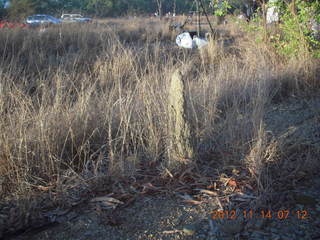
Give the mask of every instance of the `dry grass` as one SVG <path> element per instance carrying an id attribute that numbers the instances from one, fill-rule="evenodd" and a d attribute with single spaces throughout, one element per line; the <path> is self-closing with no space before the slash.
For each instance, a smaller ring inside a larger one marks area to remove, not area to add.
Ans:
<path id="1" fill-rule="evenodd" d="M 158 166 L 159 173 L 166 166 L 167 110 L 167 88 L 172 72 L 180 66 L 186 69 L 188 109 L 198 156 L 193 162 L 220 169 L 230 165 L 246 166 L 259 184 L 259 190 L 264 191 L 268 186 L 262 181 L 266 162 L 280 161 L 275 142 L 268 139 L 263 126 L 264 109 L 274 102 L 280 102 L 292 94 L 303 96 L 317 93 L 319 89 L 318 66 L 312 59 L 284 61 L 265 45 L 255 43 L 253 36 L 242 34 L 237 26 L 229 24 L 219 40 L 210 42 L 209 47 L 199 52 L 179 49 L 170 41 L 172 37 L 167 25 L 157 21 L 149 22 L 145 19 L 135 19 L 80 26 L 67 26 L 49 29 L 41 34 L 34 30 L 1 30 L 0 35 L 0 182 L 2 199 L 27 199 L 39 191 L 39 186 L 50 187 L 57 192 L 73 188 L 75 183 L 85 184 L 94 179 L 115 178 L 125 176 L 135 176 L 142 166 Z M 232 39 L 231 33 L 242 37 Z"/>

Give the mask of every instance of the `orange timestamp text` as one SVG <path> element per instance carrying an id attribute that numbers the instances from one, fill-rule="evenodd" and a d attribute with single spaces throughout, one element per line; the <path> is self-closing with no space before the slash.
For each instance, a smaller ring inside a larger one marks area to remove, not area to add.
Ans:
<path id="1" fill-rule="evenodd" d="M 211 213 L 211 219 L 215 220 L 222 219 L 228 219 L 233 220 L 239 217 L 242 217 L 246 219 L 260 218 L 269 219 L 286 219 L 290 217 L 294 217 L 301 220 L 309 218 L 308 217 L 308 211 L 306 210 L 275 210 L 277 211 L 271 210 L 265 210 L 255 211 L 251 209 L 247 210 L 213 210 Z"/>

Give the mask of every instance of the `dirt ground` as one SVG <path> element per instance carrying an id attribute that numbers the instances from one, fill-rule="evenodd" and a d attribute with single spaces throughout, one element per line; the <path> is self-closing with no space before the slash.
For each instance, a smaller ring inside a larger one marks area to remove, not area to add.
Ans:
<path id="1" fill-rule="evenodd" d="M 170 240 L 187 239 L 281 239 L 287 240 L 292 239 L 320 239 L 320 221 L 319 217 L 320 211 L 319 193 L 320 179 L 318 178 L 314 183 L 314 189 L 301 189 L 303 195 L 315 200 L 318 203 L 315 205 L 307 203 L 304 204 L 298 203 L 290 208 L 290 216 L 284 220 L 279 220 L 274 214 L 272 219 L 265 219 L 257 216 L 256 218 L 242 220 L 239 214 L 239 219 L 220 221 L 210 219 L 212 210 L 219 208 L 214 200 L 208 203 L 196 206 L 183 204 L 181 200 L 175 197 L 164 196 L 150 197 L 145 197 L 137 200 L 134 205 L 118 212 L 112 213 L 113 225 L 109 220 L 110 215 L 106 212 L 99 214 L 91 208 L 84 209 L 80 212 L 74 213 L 70 213 L 71 220 L 65 222 L 55 227 L 50 228 L 37 234 L 26 235 L 16 239 L 34 239 L 38 240 L 47 239 L 61 240 L 68 239 L 102 239 L 118 240 L 127 239 L 156 239 Z M 308 211 L 308 217 L 305 219 L 299 219 L 292 211 L 300 211 Z"/>

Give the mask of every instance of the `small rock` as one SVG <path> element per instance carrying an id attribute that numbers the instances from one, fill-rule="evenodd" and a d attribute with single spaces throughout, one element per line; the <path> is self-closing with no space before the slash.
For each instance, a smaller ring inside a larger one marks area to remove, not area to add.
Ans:
<path id="1" fill-rule="evenodd" d="M 196 230 L 196 227 L 193 225 L 187 225 L 185 226 L 184 226 L 182 231 L 186 234 L 190 236 L 195 234 Z"/>

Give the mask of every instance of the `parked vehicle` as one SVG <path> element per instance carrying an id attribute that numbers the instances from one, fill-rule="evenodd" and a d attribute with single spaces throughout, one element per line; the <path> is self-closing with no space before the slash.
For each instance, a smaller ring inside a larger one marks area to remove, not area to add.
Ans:
<path id="1" fill-rule="evenodd" d="M 21 28 L 19 29 L 27 28 L 28 26 L 27 24 L 12 22 L 4 21 L 0 21 L 0 29 L 8 29 Z"/>
<path id="2" fill-rule="evenodd" d="M 61 22 L 61 20 L 51 16 L 47 15 L 32 15 L 34 16 L 30 16 L 26 19 L 26 23 L 30 25 L 36 26 L 37 25 L 41 25 L 60 24 Z"/>
<path id="3" fill-rule="evenodd" d="M 80 14 L 64 14 L 61 16 L 61 20 L 64 22 L 79 22 L 81 23 L 90 22 L 93 20 L 90 18 L 84 17 Z"/>

